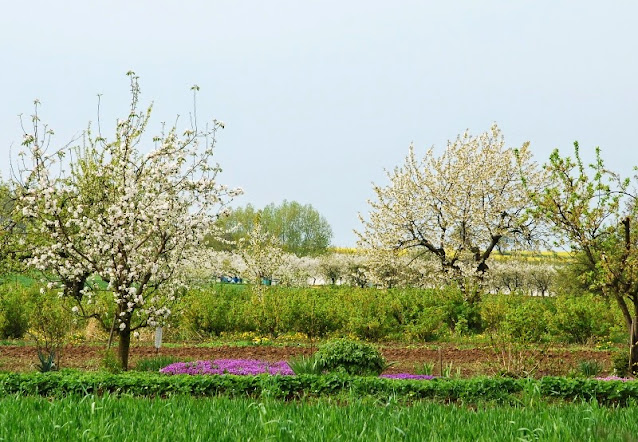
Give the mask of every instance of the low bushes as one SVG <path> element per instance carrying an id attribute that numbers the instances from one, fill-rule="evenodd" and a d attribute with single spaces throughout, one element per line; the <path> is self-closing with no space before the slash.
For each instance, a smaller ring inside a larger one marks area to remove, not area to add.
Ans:
<path id="1" fill-rule="evenodd" d="M 624 341 L 626 334 L 619 310 L 614 303 L 590 294 L 575 296 L 532 297 L 524 295 L 484 294 L 468 300 L 457 287 L 451 286 L 435 289 L 400 288 L 394 289 L 359 288 L 341 286 L 330 286 L 297 288 L 280 286 L 263 287 L 258 292 L 242 284 L 217 284 L 210 287 L 190 290 L 178 305 L 178 314 L 169 318 L 168 339 L 205 339 L 223 334 L 253 333 L 268 336 L 303 334 L 311 339 L 345 336 L 362 340 L 420 342 L 445 339 L 451 335 L 464 336 L 486 332 L 500 335 L 514 342 L 527 343 L 545 342 L 588 343 L 595 341 Z M 70 323 L 69 305 L 63 306 L 54 293 L 47 293 L 47 309 L 43 309 L 37 285 L 29 287 L 13 284 L 0 285 L 0 339 L 23 338 L 29 330 L 41 336 L 62 319 Z M 105 306 L 101 308 L 103 321 L 108 325 L 114 313 Z M 109 294 L 105 293 L 95 299 L 101 305 Z M 43 311 L 51 318 L 45 319 Z"/>
<path id="2" fill-rule="evenodd" d="M 632 381 L 557 378 L 547 377 L 539 380 L 527 379 L 493 378 L 415 380 L 388 379 L 375 377 L 355 377 L 344 374 L 285 376 L 271 376 L 267 375 L 251 376 L 219 375 L 194 376 L 184 375 L 165 376 L 154 373 L 137 373 L 133 372 L 117 375 L 105 373 L 52 372 L 52 373 L 0 374 L 0 395 L 37 395 L 55 397 L 74 395 L 107 394 L 122 394 L 147 397 L 163 397 L 181 394 L 197 396 L 264 397 L 283 399 L 343 395 L 403 398 L 407 400 L 431 399 L 444 402 L 455 401 L 471 402 L 492 401 L 507 403 L 520 403 L 525 400 L 542 399 L 576 401 L 595 400 L 600 404 L 615 404 L 624 405 L 638 398 L 638 382 Z"/>
<path id="3" fill-rule="evenodd" d="M 297 288 L 278 286 L 263 288 L 257 293 L 253 293 L 248 286 L 221 284 L 209 288 L 190 291 L 182 305 L 183 316 L 175 324 L 184 336 L 215 336 L 225 333 L 253 332 L 268 335 L 303 333 L 312 339 L 333 336 L 349 336 L 364 340 L 434 341 L 453 334 L 462 336 L 485 332 L 497 333 L 517 342 L 532 343 L 544 341 L 579 343 L 614 340 L 618 336 L 624 339 L 623 323 L 617 307 L 606 300 L 592 295 L 574 296 L 534 297 L 516 294 L 485 294 L 472 300 L 467 300 L 458 289 L 452 286 L 439 289 L 419 289 L 413 288 L 385 289 L 332 286 Z"/>
<path id="4" fill-rule="evenodd" d="M 0 339 L 18 339 L 23 337 L 26 333 L 29 327 L 29 315 L 28 300 L 31 293 L 28 289 L 10 284 L 4 284 L 0 286 Z"/>

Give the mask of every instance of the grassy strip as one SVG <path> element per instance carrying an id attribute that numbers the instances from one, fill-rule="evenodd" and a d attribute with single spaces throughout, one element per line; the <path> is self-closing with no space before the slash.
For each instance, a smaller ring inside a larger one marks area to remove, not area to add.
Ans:
<path id="1" fill-rule="evenodd" d="M 408 401 L 426 399 L 444 401 L 517 403 L 526 398 L 571 400 L 594 400 L 601 404 L 625 404 L 638 398 L 638 382 L 602 381 L 587 379 L 544 378 L 540 380 L 499 378 L 437 379 L 431 381 L 386 379 L 373 377 L 355 377 L 336 374 L 327 375 L 275 376 L 264 375 L 256 376 L 194 376 L 184 375 L 166 376 L 153 373 L 128 373 L 116 375 L 106 373 L 54 372 L 52 373 L 0 374 L 0 396 L 17 394 L 49 396 L 122 394 L 151 397 L 164 397 L 178 394 L 198 396 L 263 397 L 289 400 L 311 397 L 336 396 L 388 398 L 397 397 Z"/>
<path id="2" fill-rule="evenodd" d="M 446 440 L 497 441 L 528 440 L 571 441 L 600 440 L 632 440 L 638 432 L 638 422 L 635 409 L 600 407 L 596 404 L 541 404 L 530 407 L 483 406 L 475 408 L 424 402 L 406 408 L 395 402 L 360 400 L 343 405 L 327 399 L 307 402 L 254 401 L 249 399 L 209 398 L 194 398 L 190 396 L 175 396 L 168 399 L 103 396 L 90 396 L 72 396 L 54 400 L 38 397 L 7 396 L 0 398 L 0 440 L 59 440 L 176 441 L 299 440 L 314 441 L 337 440 L 408 440 L 413 441 Z"/>

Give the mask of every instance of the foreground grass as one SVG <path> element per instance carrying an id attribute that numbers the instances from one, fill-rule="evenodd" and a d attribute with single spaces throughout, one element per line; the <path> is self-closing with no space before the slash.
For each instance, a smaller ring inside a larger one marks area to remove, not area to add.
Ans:
<path id="1" fill-rule="evenodd" d="M 619 408 L 599 407 L 595 404 L 552 405 L 544 403 L 530 404 L 525 408 L 490 405 L 471 407 L 421 402 L 406 407 L 395 402 L 364 401 L 356 400 L 346 404 L 328 400 L 305 402 L 254 401 L 249 399 L 201 398 L 182 396 L 160 399 L 87 395 L 57 399 L 11 396 L 0 398 L 0 440 L 96 440 L 111 439 L 121 441 L 170 441 L 305 440 L 311 441 L 336 440 L 467 440 L 480 441 L 543 440 L 569 441 L 602 440 L 635 440 L 638 433 L 638 411 L 635 407 Z"/>

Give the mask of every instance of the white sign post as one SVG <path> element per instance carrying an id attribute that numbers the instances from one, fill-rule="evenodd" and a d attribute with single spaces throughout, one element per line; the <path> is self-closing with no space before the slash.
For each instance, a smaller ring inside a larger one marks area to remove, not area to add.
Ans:
<path id="1" fill-rule="evenodd" d="M 154 344 L 156 351 L 156 353 L 158 353 L 161 346 L 162 340 L 162 327 L 157 327 L 155 331 L 155 340 Z"/>

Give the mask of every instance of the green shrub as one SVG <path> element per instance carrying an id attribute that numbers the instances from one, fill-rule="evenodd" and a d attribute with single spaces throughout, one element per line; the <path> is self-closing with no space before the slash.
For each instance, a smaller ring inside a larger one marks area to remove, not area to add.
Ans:
<path id="1" fill-rule="evenodd" d="M 555 312 L 548 318 L 551 335 L 556 339 L 571 343 L 586 343 L 594 339 L 605 340 L 609 339 L 615 323 L 622 320 L 615 315 L 616 306 L 600 296 L 586 294 L 581 296 L 558 295 L 555 299 Z"/>
<path id="2" fill-rule="evenodd" d="M 442 319 L 448 326 L 450 330 L 458 334 L 479 333 L 483 331 L 483 322 L 481 316 L 480 303 L 479 301 L 481 296 L 477 292 L 470 300 L 464 295 L 461 289 L 454 285 L 449 285 L 441 289 L 431 291 L 432 301 L 432 305 L 436 305 L 442 313 Z"/>
<path id="3" fill-rule="evenodd" d="M 480 308 L 480 312 L 483 322 L 485 330 L 493 333 L 502 331 L 503 325 L 505 323 L 506 317 L 511 307 L 513 295 L 495 294 L 490 294 L 483 297 Z"/>
<path id="4" fill-rule="evenodd" d="M 618 376 L 626 376 L 630 373 L 629 360 L 629 356 L 628 352 L 624 351 L 617 351 L 612 356 L 612 362 L 614 373 Z"/>
<path id="5" fill-rule="evenodd" d="M 232 330 L 234 328 L 233 319 L 236 315 L 236 306 L 242 302 L 243 295 L 230 290 L 226 290 L 224 286 L 202 289 L 191 290 L 182 304 L 182 320 L 181 324 L 190 332 L 196 335 L 213 336 L 218 336 L 223 332 Z"/>
<path id="6" fill-rule="evenodd" d="M 291 331 L 300 332 L 305 334 L 312 339 L 316 337 L 324 337 L 329 334 L 337 331 L 342 327 L 345 320 L 342 310 L 342 303 L 335 300 L 339 298 L 339 291 L 331 289 L 323 289 L 305 288 L 292 290 L 288 298 L 289 304 L 290 325 Z"/>
<path id="7" fill-rule="evenodd" d="M 445 313 L 436 298 L 432 294 L 433 290 L 429 289 L 425 290 L 421 289 L 405 288 L 407 289 L 395 290 L 390 291 L 390 300 L 392 308 L 392 314 L 400 327 L 397 331 L 400 336 L 404 339 L 420 341 L 432 341 L 441 336 L 444 331 L 445 323 L 444 324 Z"/>
<path id="8" fill-rule="evenodd" d="M 348 310 L 348 315 L 347 332 L 353 334 L 359 338 L 369 340 L 378 340 L 386 336 L 399 328 L 395 315 L 393 315 L 391 301 L 392 297 L 392 293 L 387 290 L 373 289 L 356 289 L 349 292 L 345 299 Z"/>
<path id="9" fill-rule="evenodd" d="M 0 339 L 19 339 L 24 337 L 29 327 L 28 302 L 28 294 L 27 289 L 13 286 L 10 284 L 0 285 Z"/>
<path id="10" fill-rule="evenodd" d="M 407 336 L 413 340 L 424 341 L 435 341 L 441 334 L 441 329 L 443 324 L 442 315 L 439 309 L 431 307 L 423 310 L 421 314 L 413 321 L 405 325 L 404 329 Z"/>
<path id="11" fill-rule="evenodd" d="M 548 303 L 545 298 L 539 298 L 520 295 L 506 295 L 512 297 L 511 301 L 513 301 L 505 316 L 503 327 L 504 331 L 512 339 L 522 342 L 539 342 L 547 335 L 547 326 L 546 313 L 548 310 Z"/>
<path id="12" fill-rule="evenodd" d="M 346 339 L 336 339 L 328 342 L 320 347 L 316 354 L 317 359 L 322 366 L 324 371 L 331 372 L 343 372 L 352 375 L 368 376 L 369 375 L 378 375 L 386 369 L 388 365 L 378 348 L 370 344 Z"/>
<path id="13" fill-rule="evenodd" d="M 38 292 L 31 296 L 32 309 L 30 315 L 30 327 L 28 333 L 35 342 L 41 364 L 39 366 L 45 368 L 51 364 L 56 357 L 57 369 L 61 368 L 60 360 L 62 355 L 62 350 L 64 346 L 68 341 L 69 336 L 76 326 L 77 317 L 74 317 L 65 301 L 71 301 L 68 299 L 61 299 L 54 291 L 47 291 L 43 293 Z M 44 359 L 41 355 L 46 355 Z"/>

